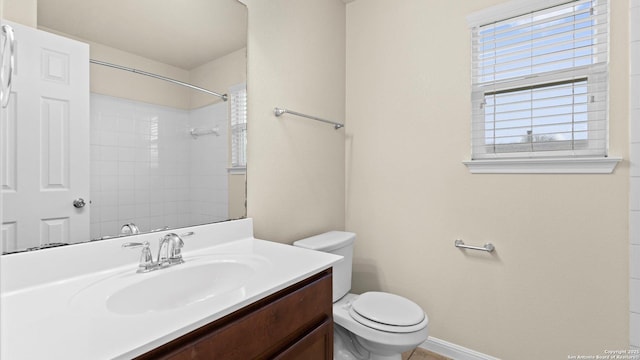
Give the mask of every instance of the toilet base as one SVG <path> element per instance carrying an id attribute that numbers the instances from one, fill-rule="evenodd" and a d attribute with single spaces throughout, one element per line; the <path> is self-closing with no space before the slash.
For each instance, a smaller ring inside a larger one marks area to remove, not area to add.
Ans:
<path id="1" fill-rule="evenodd" d="M 402 360 L 402 356 L 398 353 L 389 355 L 375 354 L 370 352 L 362 346 L 357 336 L 337 324 L 334 324 L 334 360 Z"/>
<path id="2" fill-rule="evenodd" d="M 339 325 L 334 323 L 334 360 L 371 360 L 370 354 L 357 340 L 356 336 Z"/>

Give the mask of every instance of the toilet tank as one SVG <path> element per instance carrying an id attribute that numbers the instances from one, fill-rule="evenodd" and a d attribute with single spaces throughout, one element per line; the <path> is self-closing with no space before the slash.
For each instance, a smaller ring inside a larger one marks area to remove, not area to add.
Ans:
<path id="1" fill-rule="evenodd" d="M 295 241 L 292 245 L 308 249 L 336 254 L 344 257 L 343 261 L 338 263 L 333 266 L 333 302 L 335 302 L 348 293 L 351 288 L 352 272 L 353 246 L 355 239 L 355 233 L 339 231 L 332 231 Z"/>

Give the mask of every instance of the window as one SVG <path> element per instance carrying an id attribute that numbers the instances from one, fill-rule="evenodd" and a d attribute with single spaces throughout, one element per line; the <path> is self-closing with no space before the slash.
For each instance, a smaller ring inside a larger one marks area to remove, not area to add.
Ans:
<path id="1" fill-rule="evenodd" d="M 231 142 L 231 164 L 232 168 L 246 168 L 246 150 L 247 136 L 246 132 L 247 116 L 247 99 L 246 84 L 241 84 L 230 88 L 229 94 L 230 108 Z"/>
<path id="2" fill-rule="evenodd" d="M 606 0 L 578 0 L 548 5 L 549 1 L 543 1 L 546 7 L 501 15 L 500 19 L 489 20 L 486 11 L 483 16 L 482 23 L 472 24 L 472 160 L 513 158 L 514 159 L 560 157 L 607 157 L 608 21 Z"/>

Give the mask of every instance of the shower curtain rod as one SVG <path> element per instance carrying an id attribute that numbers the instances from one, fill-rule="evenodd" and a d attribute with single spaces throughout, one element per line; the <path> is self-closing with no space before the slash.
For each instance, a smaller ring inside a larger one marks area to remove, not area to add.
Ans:
<path id="1" fill-rule="evenodd" d="M 225 94 L 221 94 L 190 84 L 180 81 L 159 75 L 132 68 L 127 67 L 98 60 L 90 59 L 90 63 L 114 68 L 131 72 L 147 76 L 166 81 L 179 85 L 183 86 L 206 93 L 212 95 L 219 97 L 224 101 L 227 101 L 229 95 Z"/>

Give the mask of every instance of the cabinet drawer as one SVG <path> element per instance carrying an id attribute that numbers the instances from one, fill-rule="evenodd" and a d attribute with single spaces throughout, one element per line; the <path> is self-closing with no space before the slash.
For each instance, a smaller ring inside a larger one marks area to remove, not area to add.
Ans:
<path id="1" fill-rule="evenodd" d="M 137 359 L 170 359 L 174 360 L 201 359 L 263 359 L 279 357 L 282 353 L 282 359 L 294 359 L 287 355 L 287 349 L 300 347 L 291 353 L 304 353 L 304 344 L 309 344 L 309 349 L 322 348 L 322 352 L 332 351 L 332 285 L 331 268 L 300 282 L 187 334 L 171 342 L 142 355 Z M 332 359 L 323 355 L 316 359 Z M 325 331 L 325 335 L 317 335 Z M 315 352 L 320 350 L 309 350 Z"/>
<path id="2" fill-rule="evenodd" d="M 281 353 L 274 357 L 274 360 L 296 360 L 300 359 L 309 360 L 328 360 L 333 359 L 333 322 L 328 319 L 308 334 L 294 344 L 287 348 Z"/>

